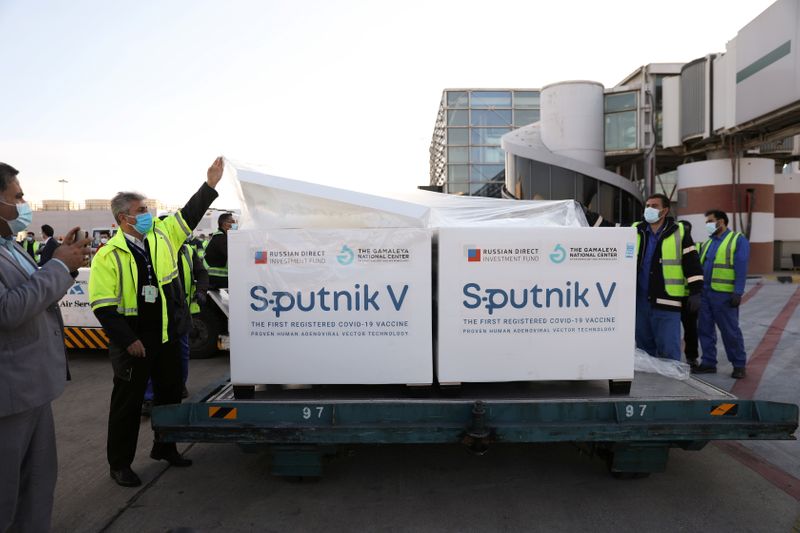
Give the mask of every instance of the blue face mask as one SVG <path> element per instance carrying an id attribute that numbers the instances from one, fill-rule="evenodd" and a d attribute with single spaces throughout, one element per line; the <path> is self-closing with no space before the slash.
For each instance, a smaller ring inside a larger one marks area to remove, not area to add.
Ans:
<path id="1" fill-rule="evenodd" d="M 14 204 L 10 204 L 6 202 L 1 202 L 7 205 L 14 205 L 16 208 L 18 216 L 14 219 L 10 220 L 6 220 L 13 234 L 21 232 L 27 229 L 30 225 L 32 221 L 32 210 L 28 203 Z"/>
<path id="2" fill-rule="evenodd" d="M 707 231 L 709 235 L 713 235 L 717 230 L 718 229 L 716 223 L 717 222 L 707 222 L 705 225 Z"/>
<path id="3" fill-rule="evenodd" d="M 136 215 L 136 222 L 133 227 L 138 232 L 143 235 L 149 232 L 152 227 L 153 223 L 153 218 L 151 213 L 147 212 Z"/>
<path id="4" fill-rule="evenodd" d="M 655 223 L 660 219 L 659 214 L 660 210 L 650 207 L 646 207 L 644 211 L 644 217 L 645 221 L 651 224 Z"/>
<path id="5" fill-rule="evenodd" d="M 233 230 L 237 230 L 238 228 L 238 224 L 234 223 L 232 223 L 230 229 Z"/>

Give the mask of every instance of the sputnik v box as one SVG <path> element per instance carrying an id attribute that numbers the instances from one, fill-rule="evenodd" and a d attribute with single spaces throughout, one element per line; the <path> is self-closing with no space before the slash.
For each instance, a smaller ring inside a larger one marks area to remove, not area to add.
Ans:
<path id="1" fill-rule="evenodd" d="M 439 382 L 473 382 L 539 380 L 629 380 L 633 379 L 636 274 L 635 231 L 631 228 L 441 228 L 438 237 L 438 342 L 437 367 Z"/>
<path id="2" fill-rule="evenodd" d="M 265 384 L 431 384 L 433 372 L 431 282 L 431 238 L 429 230 L 416 228 L 382 228 L 378 229 L 305 230 L 301 229 L 249 230 L 229 232 L 229 269 L 231 356 L 231 379 L 233 383 Z"/>

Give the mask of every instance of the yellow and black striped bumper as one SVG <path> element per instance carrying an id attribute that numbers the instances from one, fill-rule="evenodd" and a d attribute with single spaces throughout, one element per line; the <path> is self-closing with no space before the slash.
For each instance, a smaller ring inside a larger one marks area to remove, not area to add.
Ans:
<path id="1" fill-rule="evenodd" d="M 68 349 L 107 349 L 109 340 L 107 336 L 102 328 L 64 327 L 64 338 L 65 344 Z"/>

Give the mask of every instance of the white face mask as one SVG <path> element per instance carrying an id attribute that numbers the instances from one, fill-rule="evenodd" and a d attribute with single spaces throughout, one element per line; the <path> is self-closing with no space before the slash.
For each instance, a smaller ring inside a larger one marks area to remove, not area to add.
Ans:
<path id="1" fill-rule="evenodd" d="M 651 224 L 657 222 L 660 218 L 659 214 L 661 210 L 651 207 L 646 207 L 644 211 L 644 217 L 645 221 Z"/>
<path id="2" fill-rule="evenodd" d="M 102 244 L 106 244 L 108 241 L 108 239 L 104 237 L 105 238 L 101 238 L 100 241 Z"/>
<path id="3" fill-rule="evenodd" d="M 1 200 L 0 202 L 6 205 L 13 205 L 17 211 L 17 217 L 10 220 L 5 219 L 11 230 L 12 234 L 24 231 L 29 227 L 32 221 L 32 208 L 25 202 L 17 204 L 10 204 Z"/>

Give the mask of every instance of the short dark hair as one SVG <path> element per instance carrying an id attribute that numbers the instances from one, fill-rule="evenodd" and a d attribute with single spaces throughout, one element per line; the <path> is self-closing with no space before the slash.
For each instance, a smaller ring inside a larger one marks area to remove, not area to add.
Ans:
<path id="1" fill-rule="evenodd" d="M 713 215 L 716 220 L 723 220 L 726 226 L 729 224 L 729 219 L 725 212 L 717 209 L 713 209 L 705 212 L 705 216 Z"/>
<path id="2" fill-rule="evenodd" d="M 15 180 L 18 174 L 18 170 L 11 166 L 5 163 L 0 162 L 0 192 L 5 191 L 8 187 L 11 181 Z"/>
<path id="3" fill-rule="evenodd" d="M 233 218 L 233 214 L 229 212 L 228 212 L 221 214 L 218 218 L 218 225 L 220 228 L 222 224 L 230 218 Z"/>
<path id="4" fill-rule="evenodd" d="M 54 232 L 53 228 L 49 225 L 45 224 L 41 226 L 42 233 L 46 235 L 48 237 L 53 237 L 54 233 Z"/>
<path id="5" fill-rule="evenodd" d="M 660 199 L 663 207 L 666 208 L 670 208 L 671 203 L 668 197 L 665 195 L 661 193 L 657 193 L 650 195 L 647 199 L 647 200 L 652 199 Z"/>

